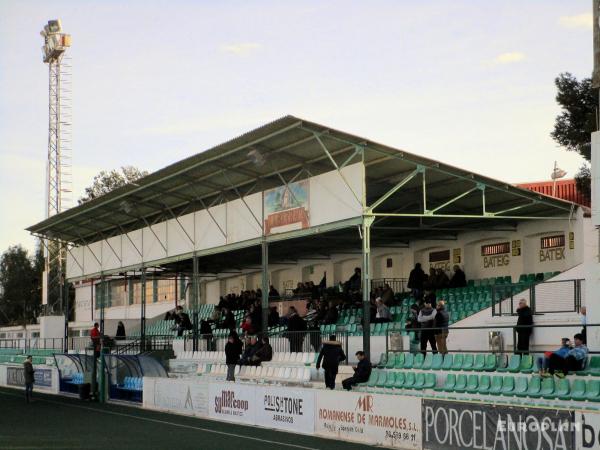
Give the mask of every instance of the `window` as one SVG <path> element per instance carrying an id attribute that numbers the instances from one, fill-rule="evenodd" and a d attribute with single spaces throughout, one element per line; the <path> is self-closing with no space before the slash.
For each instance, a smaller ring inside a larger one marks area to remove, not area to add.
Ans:
<path id="1" fill-rule="evenodd" d="M 449 261 L 450 259 L 450 250 L 443 250 L 445 251 L 441 251 L 433 252 L 429 253 L 429 261 L 430 263 L 443 261 Z"/>
<path id="2" fill-rule="evenodd" d="M 386 268 L 392 268 L 393 266 L 393 259 L 391 258 L 387 258 L 386 261 Z"/>
<path id="3" fill-rule="evenodd" d="M 541 249 L 547 249 L 560 247 L 564 247 L 565 245 L 565 236 L 563 235 L 554 235 L 556 236 L 542 237 L 541 240 Z"/>
<path id="4" fill-rule="evenodd" d="M 510 242 L 503 242 L 503 243 L 483 245 L 481 248 L 481 256 L 489 256 L 510 253 Z"/>

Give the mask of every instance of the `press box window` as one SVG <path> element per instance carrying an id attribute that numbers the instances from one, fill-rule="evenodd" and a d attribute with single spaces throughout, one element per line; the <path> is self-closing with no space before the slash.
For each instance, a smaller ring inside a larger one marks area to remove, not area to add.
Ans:
<path id="1" fill-rule="evenodd" d="M 565 236 L 563 235 L 554 235 L 556 236 L 542 237 L 541 240 L 541 249 L 548 249 L 560 247 L 564 247 L 565 245 Z"/>
<path id="2" fill-rule="evenodd" d="M 433 252 L 429 254 L 429 262 L 431 263 L 435 262 L 448 261 L 450 260 L 450 250 L 445 250 L 443 251 Z"/>
<path id="3" fill-rule="evenodd" d="M 505 254 L 510 252 L 510 242 L 505 242 L 503 243 L 484 245 L 481 248 L 481 256 L 491 256 L 496 255 Z"/>

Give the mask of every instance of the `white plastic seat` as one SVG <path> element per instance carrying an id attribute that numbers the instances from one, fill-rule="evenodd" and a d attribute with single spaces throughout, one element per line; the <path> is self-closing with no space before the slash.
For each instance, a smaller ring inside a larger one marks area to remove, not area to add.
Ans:
<path id="1" fill-rule="evenodd" d="M 264 367 L 260 366 L 258 366 L 256 371 L 255 378 L 257 378 L 259 380 L 263 378 L 263 373 L 265 369 Z"/>
<path id="2" fill-rule="evenodd" d="M 253 378 L 256 376 L 257 368 L 256 366 L 252 366 L 251 368 L 250 366 L 249 376 Z"/>
<path id="3" fill-rule="evenodd" d="M 290 361 L 292 357 L 292 353 L 288 353 L 290 352 L 286 353 L 285 353 L 283 358 L 282 361 L 283 362 L 288 362 Z"/>
<path id="4" fill-rule="evenodd" d="M 235 368 L 235 375 L 239 375 L 241 371 L 242 366 L 236 365 Z"/>
<path id="5" fill-rule="evenodd" d="M 267 367 L 266 374 L 265 373 L 264 378 L 268 379 L 273 378 L 274 368 L 272 366 L 268 366 L 270 367 Z"/>
<path id="6" fill-rule="evenodd" d="M 238 366 L 240 367 L 240 371 L 238 373 L 240 377 L 247 377 L 250 367 L 246 366 Z"/>
<path id="7" fill-rule="evenodd" d="M 299 363 L 303 363 L 304 359 L 304 353 L 302 352 L 298 352 L 296 355 L 294 362 Z"/>
<path id="8" fill-rule="evenodd" d="M 286 380 L 290 379 L 291 373 L 291 368 L 289 367 L 285 367 L 284 370 L 283 375 L 281 378 L 285 380 Z"/>
<path id="9" fill-rule="evenodd" d="M 283 378 L 285 374 L 285 367 L 278 367 L 276 372 L 274 374 L 274 378 L 277 379 L 283 379 Z"/>
<path id="10" fill-rule="evenodd" d="M 306 367 L 303 370 L 301 381 L 306 382 L 310 382 L 311 378 L 311 375 L 310 368 Z"/>
<path id="11" fill-rule="evenodd" d="M 288 376 L 287 379 L 291 380 L 289 381 L 294 381 L 297 379 L 298 369 L 299 368 L 293 367 L 290 370 L 289 378 Z"/>

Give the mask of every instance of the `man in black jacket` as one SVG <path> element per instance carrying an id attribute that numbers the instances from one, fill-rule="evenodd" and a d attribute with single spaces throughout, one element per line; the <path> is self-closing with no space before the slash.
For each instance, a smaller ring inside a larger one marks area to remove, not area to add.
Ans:
<path id="1" fill-rule="evenodd" d="M 34 370 L 32 364 L 32 356 L 27 356 L 27 357 L 24 363 L 24 374 L 25 388 L 26 400 L 28 404 L 32 397 L 33 388 L 34 382 Z"/>
<path id="2" fill-rule="evenodd" d="M 336 341 L 336 335 L 330 335 L 329 340 L 324 342 L 316 363 L 316 369 L 319 370 L 322 362 L 322 366 L 325 372 L 325 386 L 330 389 L 335 389 L 335 379 L 337 375 L 340 362 L 345 360 L 346 356 L 341 347 L 341 342 Z"/>
<path id="3" fill-rule="evenodd" d="M 300 352 L 302 351 L 303 343 L 306 334 L 307 326 L 306 322 L 300 317 L 295 307 L 291 306 L 289 309 L 288 318 L 288 330 L 287 337 L 290 343 L 290 351 L 294 353 Z"/>
<path id="4" fill-rule="evenodd" d="M 239 361 L 239 365 L 251 365 L 251 362 L 255 354 L 257 353 L 261 346 L 258 341 L 256 336 L 251 336 L 249 340 L 246 341 L 247 343 L 246 347 Z"/>
<path id="5" fill-rule="evenodd" d="M 355 372 L 353 376 L 342 381 L 343 388 L 349 391 L 351 390 L 353 386 L 359 383 L 367 382 L 371 374 L 372 367 L 370 362 L 366 355 L 363 351 L 357 351 L 356 356 L 358 360 L 358 364 L 354 369 Z"/>
<path id="6" fill-rule="evenodd" d="M 525 299 L 521 299 L 516 311 L 518 316 L 516 331 L 517 339 L 516 353 L 525 354 L 529 354 L 529 349 L 530 337 L 533 330 L 532 328 L 533 322 L 533 314 Z"/>
<path id="7" fill-rule="evenodd" d="M 236 332 L 233 332 L 229 335 L 227 344 L 225 346 L 225 350 L 227 369 L 227 381 L 235 381 L 235 367 L 239 360 L 242 353 L 242 349 L 243 345 L 238 336 Z"/>

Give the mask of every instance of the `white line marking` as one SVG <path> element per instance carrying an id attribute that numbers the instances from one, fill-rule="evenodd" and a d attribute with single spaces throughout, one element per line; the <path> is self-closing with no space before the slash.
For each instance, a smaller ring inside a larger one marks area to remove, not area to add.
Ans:
<path id="1" fill-rule="evenodd" d="M 158 423 L 168 425 L 210 433 L 239 438 L 252 440 L 260 442 L 307 450 L 320 450 L 317 448 L 305 446 L 258 438 L 241 434 L 231 433 L 182 424 L 166 421 L 116 412 L 65 403 L 37 398 L 35 402 L 44 402 L 52 404 L 91 411 L 106 414 L 132 418 L 149 422 Z M 0 395 L 4 395 L 21 398 L 23 396 L 1 392 Z"/>

